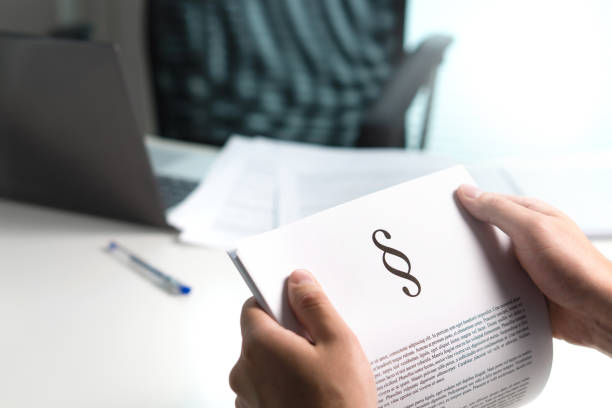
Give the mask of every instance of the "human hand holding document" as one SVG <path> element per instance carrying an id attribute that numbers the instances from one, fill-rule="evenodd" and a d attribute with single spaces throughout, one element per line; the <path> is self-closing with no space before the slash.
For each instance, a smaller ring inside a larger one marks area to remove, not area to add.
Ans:
<path id="1" fill-rule="evenodd" d="M 301 332 L 284 294 L 285 279 L 289 272 L 298 268 L 306 268 L 314 273 L 338 311 L 358 337 L 374 371 L 380 407 L 395 407 L 516 406 L 525 404 L 540 392 L 547 380 L 552 358 L 552 344 L 549 320 L 544 299 L 518 264 L 511 251 L 508 238 L 498 230 L 470 219 L 454 199 L 454 191 L 461 184 L 475 184 L 462 167 L 456 167 L 363 197 L 270 232 L 240 241 L 231 256 L 261 306 L 285 327 Z"/>

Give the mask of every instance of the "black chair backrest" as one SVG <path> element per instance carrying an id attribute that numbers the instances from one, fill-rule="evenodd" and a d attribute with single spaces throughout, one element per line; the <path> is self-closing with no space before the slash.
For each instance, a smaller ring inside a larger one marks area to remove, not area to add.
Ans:
<path id="1" fill-rule="evenodd" d="M 153 0 L 149 0 L 147 14 L 149 47 L 159 129 L 161 136 L 212 144 L 223 144 L 232 133 L 269 136 L 274 138 L 340 146 L 353 146 L 357 141 L 362 116 L 378 97 L 402 51 L 405 0 Z"/>

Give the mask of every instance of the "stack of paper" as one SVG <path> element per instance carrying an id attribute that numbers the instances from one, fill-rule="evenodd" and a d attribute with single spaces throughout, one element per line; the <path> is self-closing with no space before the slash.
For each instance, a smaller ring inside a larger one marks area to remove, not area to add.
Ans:
<path id="1" fill-rule="evenodd" d="M 455 161 L 442 157 L 399 149 L 380 148 L 366 149 L 354 149 L 314 146 L 297 143 L 276 141 L 263 138 L 249 138 L 234 136 L 225 146 L 203 183 L 182 203 L 169 214 L 169 222 L 181 230 L 181 239 L 189 243 L 220 247 L 231 247 L 237 239 L 267 231 L 316 212 L 384 188 L 454 165 Z"/>
<path id="2" fill-rule="evenodd" d="M 180 238 L 187 243 L 226 248 L 232 247 L 238 239 L 261 233 L 373 192 L 458 164 L 455 160 L 425 152 L 388 148 L 359 149 L 326 147 L 267 139 L 235 136 L 224 147 L 203 183 L 182 203 L 169 213 L 169 222 L 182 231 Z M 608 186 L 612 171 L 609 155 L 602 155 L 595 162 L 592 155 L 547 161 L 540 159 L 530 162 L 525 160 L 497 161 L 467 167 L 482 189 L 509 194 L 522 194 L 538 197 L 550 202 L 574 218 L 588 235 L 594 237 L 612 234 L 612 219 L 609 215 L 609 207 L 612 202 L 612 189 Z"/>

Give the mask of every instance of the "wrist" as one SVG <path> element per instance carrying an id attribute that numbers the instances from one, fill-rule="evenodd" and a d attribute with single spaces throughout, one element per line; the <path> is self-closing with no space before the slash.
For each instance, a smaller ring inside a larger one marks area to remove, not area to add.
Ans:
<path id="1" fill-rule="evenodd" d="M 589 325 L 590 336 L 591 342 L 590 346 L 597 349 L 611 357 L 612 357 L 612 262 L 605 258 L 599 275 L 600 279 L 597 292 L 593 301 L 593 305 L 591 317 L 591 321 Z"/>
<path id="2" fill-rule="evenodd" d="M 611 357 L 612 357 L 612 323 L 609 318 L 606 320 L 594 319 L 591 328 L 591 336 L 592 342 L 591 347 L 592 347 Z"/>

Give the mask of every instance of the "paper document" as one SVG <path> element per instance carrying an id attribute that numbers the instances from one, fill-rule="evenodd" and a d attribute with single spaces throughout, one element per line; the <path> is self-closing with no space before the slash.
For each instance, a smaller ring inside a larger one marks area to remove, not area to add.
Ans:
<path id="1" fill-rule="evenodd" d="M 169 213 L 168 219 L 169 223 L 181 230 L 181 240 L 188 242 L 213 246 L 223 247 L 233 244 L 238 238 L 255 234 L 272 229 L 277 225 L 276 199 L 277 189 L 277 167 L 275 163 L 278 157 L 275 150 L 261 140 L 235 137 L 231 139 L 216 160 L 204 182 L 184 201 Z"/>
<path id="2" fill-rule="evenodd" d="M 170 212 L 168 221 L 182 231 L 180 237 L 185 242 L 209 246 L 232 247 L 238 239 L 263 232 L 323 209 L 345 202 L 360 196 L 452 165 L 455 161 L 420 152 L 409 152 L 403 149 L 381 148 L 364 149 L 329 147 L 259 138 L 233 136 L 222 150 L 204 181 L 188 198 Z"/>
<path id="3" fill-rule="evenodd" d="M 379 149 L 352 149 L 347 152 L 341 151 L 323 163 L 304 160 L 291 163 L 283 167 L 279 175 L 279 202 L 278 207 L 280 226 L 315 213 L 349 201 L 370 193 L 446 168 L 457 163 L 453 160 L 425 153 L 395 149 L 386 151 Z"/>
<path id="4" fill-rule="evenodd" d="M 474 220 L 460 207 L 453 194 L 461 183 L 475 183 L 463 167 L 454 167 L 365 196 L 261 235 L 240 240 L 231 256 L 240 272 L 263 308 L 284 326 L 300 333 L 301 329 L 289 307 L 284 288 L 286 277 L 296 268 L 305 268 L 313 272 L 336 308 L 358 337 L 372 366 L 377 386 L 379 407 L 458 407 L 521 406 L 536 397 L 545 385 L 552 361 L 552 341 L 548 313 L 544 299 L 513 256 L 508 237 L 495 228 Z"/>

